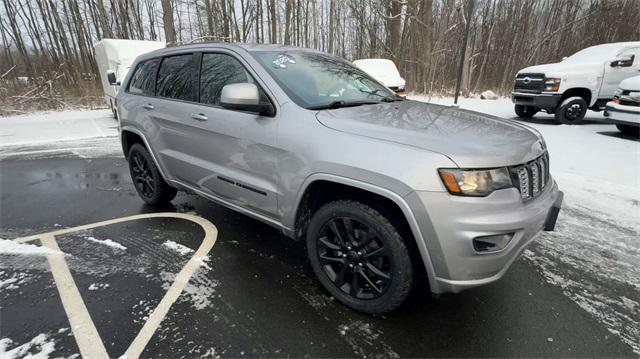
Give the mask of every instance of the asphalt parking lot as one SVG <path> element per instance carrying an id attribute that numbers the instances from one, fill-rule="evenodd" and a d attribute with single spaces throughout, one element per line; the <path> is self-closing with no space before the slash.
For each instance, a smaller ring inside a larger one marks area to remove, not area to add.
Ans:
<path id="1" fill-rule="evenodd" d="M 13 158 L 0 161 L 0 238 L 13 239 L 134 215 L 157 212 L 191 213 L 210 221 L 217 229 L 217 237 L 203 264 L 189 278 L 158 327 L 153 330 L 141 353 L 143 357 L 348 357 L 411 357 L 440 356 L 503 357 L 507 356 L 634 357 L 632 349 L 561 292 L 561 288 L 549 284 L 528 260 L 518 260 L 500 282 L 458 294 L 434 297 L 423 291 L 414 295 L 408 304 L 392 314 L 376 317 L 353 312 L 331 299 L 315 279 L 306 258 L 304 244 L 290 241 L 273 228 L 190 194 L 180 193 L 171 207 L 157 209 L 146 206 L 136 195 L 123 158 L 82 159 L 70 157 L 62 158 L 30 159 Z M 181 218 L 148 218 L 69 233 L 55 238 L 90 319 L 109 357 L 119 357 L 127 352 L 176 278 L 202 243 L 206 232 L 197 224 Z M 76 334 L 87 328 L 73 328 L 75 310 L 64 307 L 59 286 L 72 285 L 55 279 L 46 255 L 0 254 L 0 328 L 2 352 L 23 348 L 25 353 L 45 352 L 53 357 L 81 355 Z"/>

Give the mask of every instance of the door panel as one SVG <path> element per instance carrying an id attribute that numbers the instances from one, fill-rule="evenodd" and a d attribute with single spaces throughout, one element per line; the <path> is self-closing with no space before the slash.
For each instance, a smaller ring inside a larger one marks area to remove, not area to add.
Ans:
<path id="1" fill-rule="evenodd" d="M 599 95 L 599 98 L 604 98 L 608 99 L 613 98 L 614 93 L 618 88 L 621 81 L 627 78 L 640 75 L 640 49 L 638 48 L 623 51 L 620 55 L 625 54 L 629 54 L 634 55 L 634 59 L 632 65 L 628 67 L 611 67 L 610 63 L 613 59 L 605 64 L 605 68 L 603 82 Z"/>
<path id="2" fill-rule="evenodd" d="M 156 123 L 160 128 L 162 148 L 160 152 L 160 157 L 170 170 L 171 177 L 203 191 L 225 199 L 233 203 L 275 218 L 277 213 L 277 192 L 276 161 L 278 151 L 276 143 L 277 118 L 219 108 L 219 94 L 224 84 L 254 81 L 250 74 L 243 68 L 240 62 L 229 55 L 210 55 L 203 58 L 203 73 L 199 82 L 203 88 L 201 99 L 209 104 L 162 99 L 158 100 L 157 109 L 154 113 Z"/>

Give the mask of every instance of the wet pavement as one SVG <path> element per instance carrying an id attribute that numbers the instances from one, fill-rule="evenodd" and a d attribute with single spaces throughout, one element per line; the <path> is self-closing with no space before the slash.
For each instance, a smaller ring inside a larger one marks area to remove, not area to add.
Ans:
<path id="1" fill-rule="evenodd" d="M 213 223 L 218 229 L 217 239 L 202 267 L 195 272 L 142 352 L 142 357 L 311 357 L 428 356 L 502 357 L 507 356 L 635 357 L 633 350 L 562 293 L 561 289 L 548 283 L 529 261 L 518 260 L 500 282 L 454 295 L 445 295 L 435 298 L 424 291 L 415 294 L 405 306 L 389 315 L 375 317 L 352 311 L 333 300 L 316 281 L 306 258 L 304 243 L 291 241 L 273 228 L 191 194 L 180 193 L 171 207 L 149 208 L 136 196 L 124 159 L 49 158 L 45 159 L 12 159 L 0 161 L 0 238 L 11 239 L 142 213 L 175 212 L 196 214 Z M 66 234 L 55 237 L 87 310 L 110 358 L 123 355 L 175 278 L 203 241 L 204 232 L 198 225 L 183 219 L 150 218 Z M 0 254 L 0 338 L 0 352 L 23 346 L 32 352 L 46 352 L 55 357 L 81 353 L 46 256 Z"/>

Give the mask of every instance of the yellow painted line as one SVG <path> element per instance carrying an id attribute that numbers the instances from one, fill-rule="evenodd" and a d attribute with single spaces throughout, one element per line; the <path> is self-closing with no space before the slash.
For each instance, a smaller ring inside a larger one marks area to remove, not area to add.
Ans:
<path id="1" fill-rule="evenodd" d="M 139 357 L 173 304 L 180 295 L 195 271 L 202 265 L 202 261 L 214 245 L 217 237 L 217 229 L 212 223 L 203 218 L 189 214 L 164 212 L 129 216 L 75 227 L 67 228 L 16 239 L 20 243 L 41 239 L 42 245 L 61 253 L 48 254 L 47 258 L 66 313 L 83 358 L 108 358 L 107 352 L 84 303 L 66 262 L 65 258 L 55 240 L 55 236 L 109 225 L 124 222 L 152 218 L 177 218 L 194 222 L 201 226 L 205 233 L 204 237 L 199 247 L 184 267 L 176 276 L 173 283 L 165 294 L 127 350 L 124 356 L 129 359 Z"/>

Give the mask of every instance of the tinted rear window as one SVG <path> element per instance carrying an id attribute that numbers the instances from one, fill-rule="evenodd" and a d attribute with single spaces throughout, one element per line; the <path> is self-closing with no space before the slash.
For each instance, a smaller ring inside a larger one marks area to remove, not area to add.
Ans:
<path id="1" fill-rule="evenodd" d="M 164 58 L 162 62 L 158 73 L 157 90 L 156 92 L 158 96 L 190 101 L 194 101 L 193 63 L 191 54 L 186 55 L 179 55 Z"/>
<path id="2" fill-rule="evenodd" d="M 128 91 L 132 93 L 148 95 L 153 96 L 155 91 L 155 84 L 156 74 L 160 60 L 161 59 L 152 59 L 138 64 L 130 82 L 129 85 Z"/>

